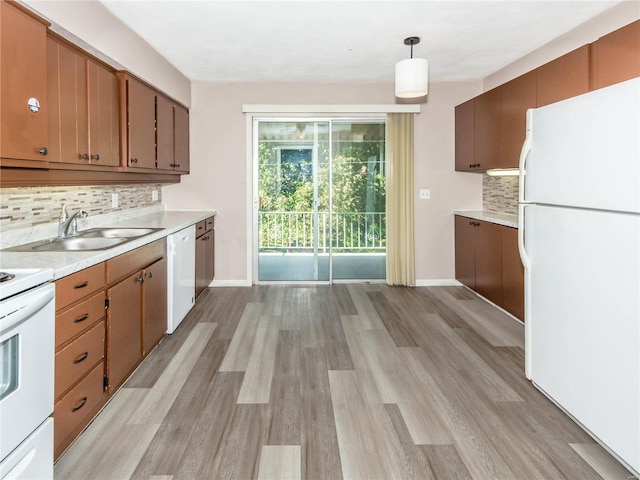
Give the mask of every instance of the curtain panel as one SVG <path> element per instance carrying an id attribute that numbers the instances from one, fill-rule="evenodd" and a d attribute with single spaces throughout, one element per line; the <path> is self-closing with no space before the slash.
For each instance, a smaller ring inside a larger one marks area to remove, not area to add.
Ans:
<path id="1" fill-rule="evenodd" d="M 388 155 L 387 170 L 387 199 L 386 203 L 387 227 L 387 284 L 402 286 L 415 286 L 414 255 L 414 140 L 414 113 L 390 113 L 387 117 L 387 151 Z"/>

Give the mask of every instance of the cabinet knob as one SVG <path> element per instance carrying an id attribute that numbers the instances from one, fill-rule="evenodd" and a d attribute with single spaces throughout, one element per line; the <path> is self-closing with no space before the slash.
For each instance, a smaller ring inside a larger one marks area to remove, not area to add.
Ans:
<path id="1" fill-rule="evenodd" d="M 80 158 L 84 160 L 88 160 L 89 159 L 89 155 L 85 153 L 80 155 Z"/>
<path id="2" fill-rule="evenodd" d="M 152 272 L 147 272 L 146 275 L 147 278 L 152 278 Z"/>
<path id="3" fill-rule="evenodd" d="M 92 154 L 91 158 L 96 161 L 99 161 L 100 159 L 99 155 L 97 154 L 93 155 Z"/>
<path id="4" fill-rule="evenodd" d="M 48 153 L 48 149 L 46 147 L 42 147 L 37 150 L 38 153 L 44 156 L 46 156 Z"/>
<path id="5" fill-rule="evenodd" d="M 139 277 L 141 278 L 137 278 L 136 281 L 140 283 L 143 283 L 144 281 L 144 277 Z"/>
<path id="6" fill-rule="evenodd" d="M 131 162 L 132 164 L 136 164 L 138 163 L 138 159 L 136 158 L 131 158 Z"/>

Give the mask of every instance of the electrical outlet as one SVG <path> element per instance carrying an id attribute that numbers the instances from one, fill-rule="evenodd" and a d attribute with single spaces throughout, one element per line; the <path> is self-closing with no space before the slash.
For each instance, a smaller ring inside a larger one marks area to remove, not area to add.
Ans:
<path id="1" fill-rule="evenodd" d="M 112 208 L 117 208 L 119 204 L 119 197 L 118 193 L 112 193 Z"/>
<path id="2" fill-rule="evenodd" d="M 152 201 L 158 201 L 158 191 L 156 190 L 152 190 Z"/>
<path id="3" fill-rule="evenodd" d="M 430 189 L 420 189 L 419 194 L 419 198 L 422 199 L 430 199 Z"/>

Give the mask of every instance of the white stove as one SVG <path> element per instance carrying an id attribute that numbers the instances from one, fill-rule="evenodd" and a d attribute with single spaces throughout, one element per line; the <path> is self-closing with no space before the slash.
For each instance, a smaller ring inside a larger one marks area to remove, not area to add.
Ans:
<path id="1" fill-rule="evenodd" d="M 52 269 L 10 269 L 0 273 L 0 363 L 2 370 L 0 386 L 0 479 L 51 479 L 53 475 L 53 419 L 49 417 L 53 413 L 54 401 L 55 288 Z"/>
<path id="2" fill-rule="evenodd" d="M 17 269 L 3 269 L 0 273 L 0 300 L 3 300 L 14 295 L 24 292 L 42 284 L 53 280 L 53 269 L 19 268 Z"/>

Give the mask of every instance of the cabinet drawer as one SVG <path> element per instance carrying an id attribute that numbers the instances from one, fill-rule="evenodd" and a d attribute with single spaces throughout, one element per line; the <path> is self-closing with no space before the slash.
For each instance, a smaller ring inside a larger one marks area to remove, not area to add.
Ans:
<path id="1" fill-rule="evenodd" d="M 64 444 L 66 439 L 75 431 L 83 427 L 89 421 L 96 410 L 106 400 L 106 395 L 103 388 L 104 368 L 104 362 L 101 362 L 79 383 L 56 403 L 54 409 L 54 441 L 56 456 L 60 453 L 60 446 Z"/>
<path id="2" fill-rule="evenodd" d="M 198 237 L 204 233 L 206 232 L 207 228 L 206 229 L 206 224 L 207 220 L 203 220 L 201 221 L 196 223 L 196 237 Z"/>
<path id="3" fill-rule="evenodd" d="M 104 358 L 105 346 L 105 322 L 100 322 L 80 337 L 56 353 L 55 358 L 55 398 L 57 398 L 77 381 L 99 361 Z"/>
<path id="4" fill-rule="evenodd" d="M 59 310 L 88 295 L 104 287 L 105 283 L 105 264 L 101 263 L 55 281 L 56 289 L 56 310 Z"/>
<path id="5" fill-rule="evenodd" d="M 213 229 L 214 225 L 214 216 L 210 217 L 205 220 L 205 225 L 206 223 L 205 229 L 206 231 L 210 231 Z"/>
<path id="6" fill-rule="evenodd" d="M 112 283 L 138 270 L 142 269 L 161 258 L 165 255 L 165 239 L 163 238 L 154 242 L 118 256 L 107 261 L 107 283 Z"/>
<path id="7" fill-rule="evenodd" d="M 105 293 L 102 291 L 81 303 L 57 315 L 55 328 L 56 348 L 63 344 L 105 316 Z"/>

